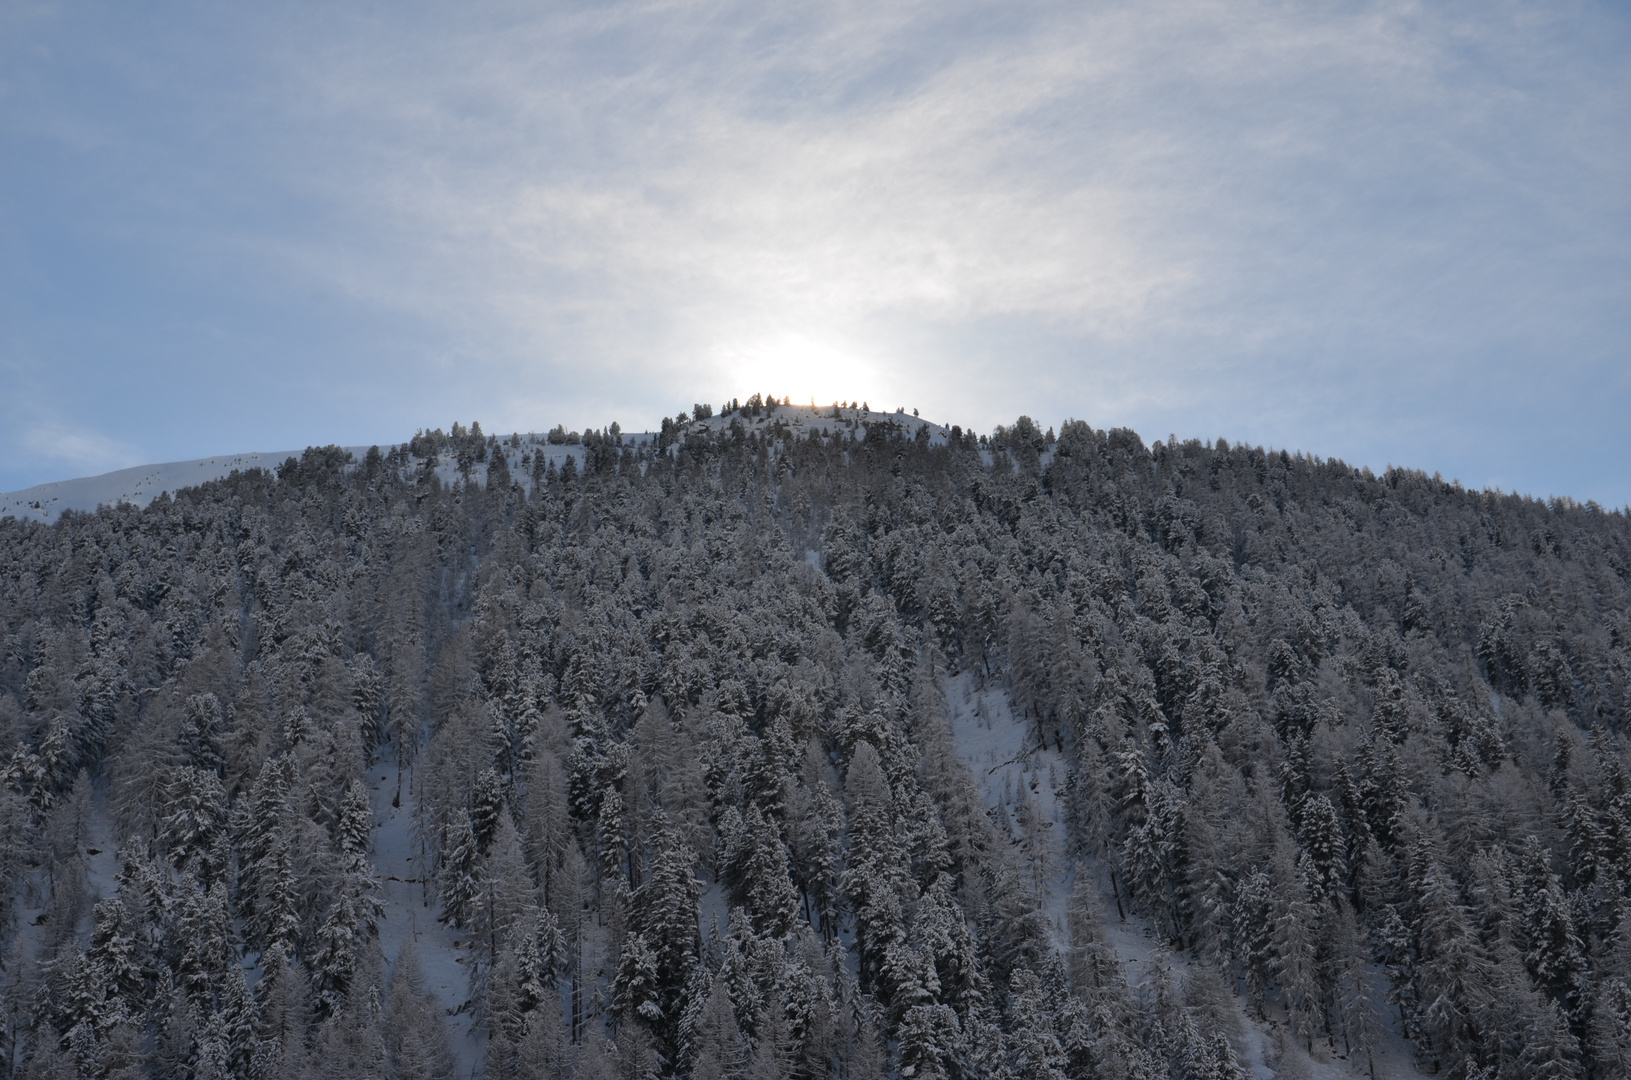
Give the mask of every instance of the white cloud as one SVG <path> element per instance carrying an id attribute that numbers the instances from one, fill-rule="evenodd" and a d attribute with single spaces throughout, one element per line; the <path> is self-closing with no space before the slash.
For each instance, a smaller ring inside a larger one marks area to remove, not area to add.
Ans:
<path id="1" fill-rule="evenodd" d="M 764 116 L 753 95 L 688 94 L 661 69 L 572 87 L 583 111 L 575 119 L 600 130 L 587 140 L 564 136 L 568 161 L 554 161 L 532 144 L 557 134 L 535 118 L 558 110 L 562 87 L 539 79 L 497 39 L 452 50 L 453 71 L 404 76 L 395 109 L 417 131 L 459 126 L 445 111 L 464 86 L 467 56 L 482 54 L 483 94 L 504 105 L 445 146 L 429 150 L 415 139 L 378 147 L 383 175 L 366 185 L 367 199 L 396 217 L 398 230 L 423 238 L 422 255 L 439 267 L 444 304 L 489 306 L 524 333 L 559 310 L 662 308 L 689 322 L 764 324 L 790 329 L 898 310 L 951 319 L 992 312 L 1043 314 L 1104 328 L 1123 320 L 1183 272 L 1151 263 L 1122 223 L 1137 215 L 1137 195 L 1105 185 L 1025 171 L 1024 114 L 1071 90 L 1068 59 L 1028 43 L 1015 54 L 950 63 L 903 96 L 850 110 L 819 109 Z M 348 109 L 373 107 L 386 93 L 348 79 L 337 90 Z M 546 290 L 564 276 L 579 288 L 576 304 Z M 831 43 L 838 54 L 853 51 L 853 33 Z M 740 80 L 754 87 L 772 74 L 751 71 Z M 384 285 L 415 293 L 416 283 L 397 279 Z M 479 152 L 490 141 L 510 151 L 500 156 Z"/>
<path id="2" fill-rule="evenodd" d="M 77 471 L 75 475 L 91 475 L 142 463 L 141 456 L 130 446 L 95 430 L 74 427 L 57 421 L 45 421 L 28 426 L 21 434 L 20 445 L 29 453 L 61 464 Z"/>
<path id="3" fill-rule="evenodd" d="M 1460 25 L 1407 4 L 1327 10 L 1188 4 L 1038 10 L 987 45 L 918 5 L 891 6 L 852 24 L 849 10 L 766 46 L 755 36 L 755 9 L 730 9 L 748 25 L 728 34 L 713 7 L 649 5 L 450 33 L 444 47 L 368 45 L 311 91 L 319 111 L 363 142 L 368 177 L 344 169 L 327 178 L 334 192 L 393 238 L 388 259 L 323 250 L 314 262 L 373 298 L 469 321 L 526 354 L 570 354 L 620 371 L 659 356 L 690 364 L 719 365 L 751 343 L 787 336 L 854 344 L 879 317 L 949 325 L 990 317 L 1024 317 L 1120 347 L 1158 339 L 1253 355 L 1284 335 L 1375 318 L 1380 308 L 1430 334 L 1408 295 L 1412 271 L 1443 269 L 1447 244 L 1475 243 L 1480 206 L 1427 208 L 1486 168 L 1481 126 L 1500 122 L 1503 71 L 1467 73 L 1466 52 L 1503 44 L 1500 25 Z M 895 57 L 892 51 L 941 30 L 943 54 Z M 1474 200 L 1548 201 L 1545 192 L 1471 192 Z M 865 90 L 897 64 L 913 73 L 886 90 Z M 599 48 L 611 55 L 598 66 L 581 58 Z"/>
<path id="4" fill-rule="evenodd" d="M 1608 9 L 1386 2 L 1335 6 L 1245 2 L 978 5 L 953 2 L 765 5 L 665 2 L 570 7 L 472 3 L 453 12 L 401 4 L 374 12 L 272 6 L 186 46 L 186 56 L 212 55 L 229 33 L 249 88 L 216 100 L 205 85 L 189 96 L 211 138 L 174 155 L 188 166 L 131 169 L 169 214 L 197 202 L 193 219 L 164 218 L 162 238 L 239 268 L 300 315 L 306 294 L 402 333 L 401 360 L 350 380 L 355 407 L 418 416 L 455 408 L 498 428 L 608 416 L 645 423 L 703 396 L 757 391 L 878 398 L 980 426 L 1047 409 L 1110 423 L 1223 432 L 1350 455 L 1408 460 L 1430 432 L 1471 447 L 1490 412 L 1531 407 L 1524 379 L 1588 394 L 1592 370 L 1618 354 L 1631 294 L 1631 142 L 1624 130 L 1631 80 L 1613 44 L 1627 37 Z M 261 220 L 240 211 L 243 201 L 287 199 L 293 210 Z"/>

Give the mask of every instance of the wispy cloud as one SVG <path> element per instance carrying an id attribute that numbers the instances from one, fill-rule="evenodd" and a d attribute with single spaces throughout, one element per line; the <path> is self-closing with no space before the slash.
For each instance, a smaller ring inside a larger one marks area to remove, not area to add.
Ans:
<path id="1" fill-rule="evenodd" d="M 22 431 L 19 442 L 26 451 L 41 458 L 54 462 L 74 471 L 74 475 L 91 475 L 143 463 L 132 447 L 99 431 L 73 427 L 55 420 L 31 425 Z"/>
<path id="2" fill-rule="evenodd" d="M 570 335 L 605 360 L 659 352 L 702 363 L 742 340 L 787 334 L 856 336 L 867 321 L 889 316 L 952 325 L 987 317 L 1035 318 L 1120 347 L 1143 340 L 1207 342 L 1220 352 L 1256 354 L 1284 336 L 1389 319 L 1411 335 L 1467 327 L 1413 299 L 1530 256 L 1520 225 L 1488 234 L 1489 217 L 1571 212 L 1558 204 L 1610 200 L 1598 129 L 1574 112 L 1575 139 L 1550 131 L 1542 96 L 1571 90 L 1506 53 L 1536 27 L 1495 16 L 1463 24 L 1408 5 L 1317 12 L 1268 5 L 1184 5 L 1031 11 L 985 44 L 973 12 L 942 27 L 942 49 L 925 57 L 900 55 L 915 34 L 936 30 L 926 9 L 908 6 L 850 25 L 840 16 L 804 30 L 807 53 L 761 45 L 752 9 L 731 9 L 748 29 L 719 35 L 715 9 L 648 5 L 458 33 L 432 56 L 413 48 L 369 50 L 365 63 L 334 65 L 312 99 L 325 115 L 352 118 L 366 143 L 367 183 L 348 170 L 330 178 L 336 194 L 391 216 L 390 235 L 416 238 L 396 273 L 360 273 L 340 259 L 348 280 L 419 309 L 434 304 L 552 352 Z M 612 38 L 622 64 L 586 68 L 578 57 Z M 1502 138 L 1516 133 L 1535 159 L 1501 162 Z M 1446 299 L 1480 302 L 1473 288 Z"/>
<path id="3" fill-rule="evenodd" d="M 440 272 L 374 282 L 417 307 L 428 300 L 457 310 L 484 309 L 524 335 L 544 332 L 555 319 L 632 328 L 648 321 L 631 313 L 656 312 L 688 336 L 687 353 L 754 326 L 809 333 L 892 311 L 945 320 L 993 313 L 1042 315 L 1105 331 L 1125 322 L 1186 275 L 1135 235 L 1144 197 L 1104 178 L 1066 173 L 1030 118 L 1082 90 L 1080 45 L 1042 42 L 1049 26 L 1030 27 L 994 50 L 937 58 L 908 85 L 839 102 L 888 60 L 872 23 L 815 35 L 816 56 L 765 55 L 739 39 L 707 42 L 726 85 L 714 85 L 682 57 L 664 55 L 633 72 L 559 72 L 570 88 L 550 78 L 560 57 L 583 49 L 585 38 L 638 27 L 645 19 L 685 20 L 691 12 L 638 9 L 615 21 L 565 19 L 537 34 L 498 33 L 460 42 L 428 73 L 414 53 L 398 57 L 402 66 L 360 73 L 343 67 L 323 98 L 326 110 L 360 116 L 388 97 L 399 122 L 415 131 L 456 132 L 446 140 L 397 139 L 391 126 L 366 159 L 376 170 L 363 198 L 400 220 L 392 232 L 421 237 L 420 256 Z M 767 108 L 765 85 L 800 79 L 805 68 L 818 72 L 812 98 Z M 342 198 L 360 194 L 355 175 L 331 178 Z M 467 126 L 448 114 L 462 107 L 479 116 Z"/>
<path id="4" fill-rule="evenodd" d="M 1488 431 L 1491 417 L 1597 408 L 1631 326 L 1630 75 L 1616 57 L 1631 37 L 1611 8 L 1391 3 L 1305 6 L 1246 3 L 748 5 L 663 2 L 551 7 L 474 3 L 454 13 L 406 4 L 370 13 L 285 5 L 194 26 L 171 55 L 199 82 L 184 108 L 189 132 L 220 132 L 217 142 L 164 142 L 136 169 L 164 238 L 182 238 L 182 258 L 224 267 L 295 313 L 335 309 L 355 338 L 389 338 L 391 359 L 350 360 L 334 345 L 301 376 L 307 387 L 342 369 L 334 408 L 422 416 L 426 407 L 473 409 L 505 428 L 574 409 L 578 424 L 611 412 L 638 423 L 704 394 L 767 391 L 877 397 L 979 425 L 1046 408 L 1110 422 L 1246 436 L 1360 458 L 1454 462 L 1517 452 Z M 64 132 L 109 127 L 58 102 Z"/>

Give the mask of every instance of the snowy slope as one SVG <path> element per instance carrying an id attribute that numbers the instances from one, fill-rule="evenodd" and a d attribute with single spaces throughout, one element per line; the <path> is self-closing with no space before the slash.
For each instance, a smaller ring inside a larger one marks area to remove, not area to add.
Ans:
<path id="1" fill-rule="evenodd" d="M 50 523 L 66 510 L 93 512 L 102 505 L 126 503 L 143 508 L 161 493 L 176 491 L 227 477 L 233 472 L 258 468 L 273 470 L 290 458 L 300 458 L 302 450 L 221 455 L 189 461 L 144 465 L 93 476 L 49 483 L 0 495 L 0 519 L 7 517 Z M 541 452 L 561 465 L 568 456 L 582 460 L 583 446 L 547 445 L 541 435 L 527 435 L 521 449 L 506 448 L 514 479 L 528 486 L 531 478 L 521 471 L 520 460 L 522 453 Z M 449 485 L 460 476 L 455 462 L 443 459 L 436 468 L 439 478 Z M 344 447 L 358 461 L 368 452 L 369 446 Z M 472 477 L 485 481 L 486 464 L 474 466 Z M 650 436 L 624 435 L 624 442 L 633 442 Z M 386 453 L 394 447 L 388 445 L 380 448 Z"/>
<path id="2" fill-rule="evenodd" d="M 373 862 L 381 883 L 386 915 L 380 927 L 380 944 L 388 967 L 393 967 L 410 935 L 415 942 L 428 989 L 435 995 L 448 1018 L 453 1049 L 463 1077 L 470 1075 L 485 1053 L 484 1038 L 473 1030 L 468 1016 L 461 1011 L 469 996 L 469 935 L 438 920 L 439 911 L 424 880 L 424 871 L 414 826 L 412 783 L 400 783 L 396 761 L 388 759 L 374 763 L 368 777 L 376 825 L 373 841 Z"/>
<path id="3" fill-rule="evenodd" d="M 93 476 L 48 483 L 0 495 L 0 519 L 7 517 L 50 523 L 66 510 L 93 512 L 101 505 L 127 503 L 143 508 L 161 493 L 176 491 L 226 477 L 233 472 L 259 468 L 273 470 L 301 450 L 228 454 L 186 461 L 144 465 Z M 724 431 L 739 423 L 748 431 L 773 431 L 784 428 L 802 437 L 818 430 L 827 435 L 842 434 L 864 440 L 868 425 L 890 424 L 899 427 L 907 437 L 914 437 L 920 429 L 927 428 L 931 444 L 944 445 L 950 433 L 946 427 L 903 413 L 890 413 L 854 408 L 781 406 L 751 418 L 741 411 L 687 424 L 686 432 Z M 521 464 L 521 456 L 541 452 L 561 465 L 568 456 L 582 460 L 582 445 L 549 445 L 540 433 L 523 435 L 521 448 L 504 447 L 514 480 L 530 488 L 530 477 Z M 444 457 L 436 471 L 442 482 L 452 484 L 459 476 L 456 464 Z M 628 445 L 652 441 L 653 433 L 624 433 L 621 440 Z M 369 446 L 344 447 L 358 461 L 367 453 Z M 479 464 L 472 469 L 472 479 L 485 480 L 487 465 Z M 384 453 L 393 446 L 381 446 Z"/>
<path id="4" fill-rule="evenodd" d="M 945 691 L 957 753 L 974 777 L 989 808 L 1009 822 L 1023 845 L 1026 815 L 1034 814 L 1041 826 L 1031 830 L 1031 882 L 1051 922 L 1058 945 L 1068 945 L 1067 905 L 1078 875 L 1088 875 L 1101 891 L 1098 910 L 1114 915 L 1118 906 L 1105 867 L 1067 856 L 1063 844 L 1065 821 L 1056 789 L 1064 784 L 1067 772 L 1065 758 L 1054 748 L 1040 744 L 1035 729 L 1015 717 L 1005 692 L 998 686 L 977 687 L 971 675 L 963 674 L 947 681 Z M 1128 985 L 1137 988 L 1162 967 L 1177 981 L 1196 961 L 1163 945 L 1150 925 L 1129 911 L 1123 920 L 1107 919 L 1102 931 L 1125 965 Z M 1398 1014 L 1385 1004 L 1384 979 L 1377 973 L 1375 998 L 1377 1010 L 1387 1025 L 1374 1054 L 1376 1080 L 1404 1080 L 1422 1075 L 1413 1065 L 1411 1048 L 1398 1029 Z M 1347 1080 L 1371 1075 L 1364 1060 L 1343 1061 L 1318 1040 L 1312 1057 L 1293 1039 L 1284 1074 L 1318 1080 Z M 1239 1030 L 1244 1033 L 1236 1052 L 1253 1076 L 1266 1080 L 1276 1075 L 1270 1065 L 1273 1025 L 1283 1022 L 1283 1014 L 1264 1024 L 1251 1019 L 1243 997 L 1236 999 Z"/>
<path id="5" fill-rule="evenodd" d="M 972 676 L 966 673 L 950 680 L 946 688 L 954 740 L 960 757 L 973 774 L 989 808 L 999 810 L 1019 835 L 1026 817 L 1034 814 L 1039 827 L 1033 831 L 1031 887 L 1036 890 L 1053 926 L 1057 945 L 1068 944 L 1066 913 L 1074 869 L 1063 857 L 1063 811 L 1055 792 L 1064 782 L 1068 766 L 1054 748 L 1038 746 L 1035 734 L 1014 717 L 1004 691 L 991 685 L 977 690 Z"/>
<path id="6" fill-rule="evenodd" d="M 94 476 L 44 484 L 9 493 L 0 493 L 0 518 L 11 516 L 21 519 L 51 522 L 66 510 L 90 512 L 105 504 L 130 503 L 143 508 L 163 491 L 174 491 L 225 477 L 232 472 L 258 468 L 273 469 L 292 456 L 298 458 L 300 451 L 235 453 L 188 461 L 137 466 Z M 352 449 L 360 455 L 368 448 Z"/>
<path id="7" fill-rule="evenodd" d="M 782 405 L 751 418 L 743 409 L 727 415 L 716 415 L 704 421 L 694 421 L 687 428 L 688 432 L 727 431 L 738 422 L 747 430 L 773 430 L 783 427 L 801 437 L 817 431 L 827 435 L 841 434 L 864 440 L 869 425 L 895 425 L 909 438 L 915 437 L 918 431 L 927 428 L 932 445 L 943 445 L 949 437 L 949 428 L 903 412 L 887 412 L 857 408 L 838 408 L 834 406 Z"/>

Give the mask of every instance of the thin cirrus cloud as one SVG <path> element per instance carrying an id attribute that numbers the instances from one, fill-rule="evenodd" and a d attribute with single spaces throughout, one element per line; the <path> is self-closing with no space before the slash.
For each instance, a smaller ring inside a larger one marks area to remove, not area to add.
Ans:
<path id="1" fill-rule="evenodd" d="M 485 59 L 457 65 L 395 105 L 401 123 L 454 133 L 448 143 L 432 148 L 393 138 L 379 148 L 385 181 L 368 192 L 456 267 L 441 302 L 462 312 L 490 305 L 502 324 L 530 337 L 585 320 L 610 354 L 660 349 L 704 370 L 757 338 L 856 336 L 868 318 L 896 313 L 936 321 L 995 313 L 1063 318 L 1083 327 L 1113 327 L 1176 273 L 1171 266 L 1147 263 L 1123 224 L 1137 198 L 1105 185 L 1024 170 L 1023 159 L 1042 156 L 1022 128 L 1026 116 L 1070 93 L 1069 60 L 1022 42 L 926 73 L 912 85 L 848 104 L 830 100 L 886 59 L 866 26 L 817 44 L 836 56 L 801 57 L 800 67 L 818 67 L 817 100 L 766 111 L 759 97 L 788 61 L 782 54 L 719 57 L 725 87 L 684 57 L 633 76 L 588 74 L 564 104 L 554 83 L 537 84 L 535 40 L 466 42 L 453 53 Z M 412 82 L 387 68 L 358 85 L 350 70 L 333 86 L 329 107 L 363 116 L 380 100 L 379 86 Z M 585 104 L 605 120 L 581 146 L 569 130 Z M 594 159 L 594 168 L 561 169 L 561 150 Z M 455 101 L 480 117 L 467 125 L 442 110 Z M 652 312 L 668 338 L 642 342 Z M 650 17 L 684 18 L 689 12 L 646 13 Z M 406 67 L 421 59 L 410 53 L 396 57 Z M 510 154 L 492 161 L 493 145 Z"/>
<path id="2" fill-rule="evenodd" d="M 25 252 L 6 272 L 21 329 L 0 332 L 0 364 L 29 377 L 32 427 L 93 425 L 126 456 L 185 456 L 311 441 L 364 442 L 477 415 L 491 430 L 610 422 L 642 427 L 693 402 L 763 391 L 814 399 L 861 398 L 983 428 L 1022 412 L 1187 436 L 1242 438 L 1380 465 L 1407 463 L 1477 484 L 1628 502 L 1631 455 L 1613 434 L 1625 406 L 1631 270 L 1626 24 L 1612 8 L 1385 4 L 811 5 L 780 11 L 744 4 L 646 3 L 585 7 L 407 5 L 364 12 L 281 5 L 248 15 L 184 8 L 160 25 L 93 26 L 56 8 L 17 23 L 16 76 L 0 88 L 0 146 L 44 150 L 19 183 L 0 180 L 0 221 Z M 4 433 L 0 487 L 53 478 L 64 460 Z M 163 434 L 49 373 L 109 369 Z"/>

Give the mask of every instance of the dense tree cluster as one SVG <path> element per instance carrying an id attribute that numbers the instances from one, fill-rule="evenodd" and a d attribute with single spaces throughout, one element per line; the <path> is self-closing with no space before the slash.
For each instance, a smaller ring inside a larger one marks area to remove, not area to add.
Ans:
<path id="1" fill-rule="evenodd" d="M 569 456 L 457 426 L 355 462 L 333 447 L 132 507 L 0 527 L 0 1077 L 450 1077 L 463 1039 L 488 1077 L 1230 1078 L 1247 1076 L 1241 1013 L 1278 1031 L 1287 1076 L 1309 1052 L 1364 1065 L 1387 1027 L 1402 1026 L 1421 1067 L 1459 1078 L 1631 1077 L 1631 530 L 1624 515 L 1251 448 L 1142 440 L 1073 421 L 1045 434 L 1027 417 L 985 439 L 935 436 L 880 413 L 800 435 L 771 397 L 674 418 L 649 442 L 616 430 L 548 437 Z M 430 989 L 414 944 L 386 956 L 370 764 L 400 765 L 393 800 L 413 813 L 421 917 L 459 927 L 467 980 L 456 1019 Z M 1005 692 L 1034 752 L 1059 755 L 1063 843 L 1038 840 L 1050 823 L 989 798 L 959 756 L 945 695 L 972 684 Z M 1130 917 L 1183 962 L 1130 979 L 1108 931 Z"/>

